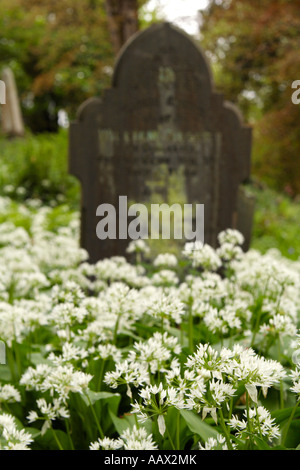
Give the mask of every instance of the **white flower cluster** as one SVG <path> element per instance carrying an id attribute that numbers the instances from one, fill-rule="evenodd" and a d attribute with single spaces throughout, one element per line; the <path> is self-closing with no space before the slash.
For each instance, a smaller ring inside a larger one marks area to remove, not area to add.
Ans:
<path id="1" fill-rule="evenodd" d="M 30 445 L 33 441 L 31 434 L 22 429 L 19 428 L 15 419 L 12 415 L 6 413 L 2 414 L 0 412 L 0 435 L 2 438 L 0 441 L 0 449 L 5 450 L 30 450 Z"/>
<path id="2" fill-rule="evenodd" d="M 241 438 L 244 436 L 248 436 L 251 433 L 258 436 L 265 437 L 270 441 L 279 437 L 280 435 L 279 426 L 275 424 L 275 419 L 272 419 L 269 411 L 262 406 L 258 406 L 257 408 L 250 409 L 248 414 L 245 409 L 244 415 L 245 419 L 240 419 L 234 416 L 229 420 L 229 425 L 233 430 L 237 431 L 237 436 Z"/>
<path id="3" fill-rule="evenodd" d="M 191 411 L 220 424 L 220 412 L 228 411 L 237 393 L 242 389 L 254 407 L 248 407 L 246 415 L 241 403 L 241 414 L 231 414 L 226 427 L 243 439 L 250 428 L 270 441 L 278 437 L 278 429 L 259 399 L 289 377 L 292 383 L 289 392 L 299 400 L 300 392 L 299 365 L 291 360 L 299 345 L 296 341 L 300 308 L 300 262 L 290 262 L 274 251 L 263 255 L 253 250 L 242 253 L 243 236 L 234 230 L 226 230 L 219 235 L 220 248 L 214 249 L 202 243 L 187 243 L 183 251 L 182 269 L 176 256 L 167 252 L 157 256 L 148 272 L 144 265 L 129 263 L 125 257 L 118 256 L 101 260 L 93 265 L 86 263 L 87 255 L 78 245 L 78 215 L 71 219 L 67 227 L 49 230 L 51 209 L 19 206 L 17 216 L 23 218 L 30 230 L 21 229 L 10 222 L 0 225 L 0 337 L 8 349 L 8 360 L 16 362 L 11 369 L 11 378 L 0 383 L 0 409 L 15 402 L 21 406 L 23 392 L 35 397 L 35 404 L 27 415 L 29 424 L 43 422 L 41 429 L 42 435 L 53 428 L 53 422 L 66 423 L 70 419 L 73 394 L 89 401 L 93 393 L 101 400 L 103 390 L 126 395 L 127 411 L 144 423 L 155 422 L 163 439 L 169 431 L 166 424 L 170 409 Z M 158 447 L 144 427 L 130 427 L 118 438 L 101 436 L 98 440 L 90 440 L 92 449 L 150 449 Z M 32 438 L 14 425 L 9 415 L 0 415 L 0 426 L 6 446 L 21 446 L 28 448 Z M 220 435 L 198 448 L 224 448 L 235 445 Z M 143 240 L 130 245 L 129 252 L 149 254 Z M 0 198 L 0 206 L 6 214 L 12 210 L 9 200 Z M 288 375 L 279 358 L 293 369 Z"/>
<path id="4" fill-rule="evenodd" d="M 157 444 L 155 444 L 153 440 L 153 436 L 148 434 L 146 430 L 142 427 L 137 428 L 135 425 L 132 429 L 128 428 L 121 434 L 120 438 L 116 439 L 111 439 L 106 437 L 90 444 L 90 450 L 151 450 L 157 450 Z"/>

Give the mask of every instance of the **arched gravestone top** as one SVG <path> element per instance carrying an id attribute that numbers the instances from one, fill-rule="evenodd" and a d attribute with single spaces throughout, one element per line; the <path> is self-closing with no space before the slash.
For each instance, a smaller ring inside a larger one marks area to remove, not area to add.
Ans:
<path id="1" fill-rule="evenodd" d="M 102 98 L 90 98 L 78 109 L 77 120 L 70 126 L 70 172 L 80 180 L 82 188 L 81 244 L 89 252 L 91 262 L 114 255 L 124 255 L 129 239 L 99 240 L 96 234 L 96 227 L 99 219 L 96 215 L 97 206 L 108 202 L 118 209 L 118 197 L 125 194 L 131 202 L 146 203 L 156 197 L 156 202 L 168 202 L 168 186 L 172 184 L 172 174 L 181 175 L 185 197 L 185 203 L 204 204 L 205 216 L 204 241 L 216 247 L 218 232 L 232 226 L 244 232 L 246 240 L 245 249 L 249 245 L 252 215 L 252 207 L 248 207 L 248 201 L 239 197 L 241 185 L 250 177 L 251 139 L 251 129 L 243 124 L 242 117 L 235 107 L 214 90 L 211 72 L 204 54 L 195 42 L 183 32 L 168 23 L 161 23 L 153 26 L 133 36 L 122 49 L 115 65 L 112 81 L 112 87 L 105 92 Z"/>

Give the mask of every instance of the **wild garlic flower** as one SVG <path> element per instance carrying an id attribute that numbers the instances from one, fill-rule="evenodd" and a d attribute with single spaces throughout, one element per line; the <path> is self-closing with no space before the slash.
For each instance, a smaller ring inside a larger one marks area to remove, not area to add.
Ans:
<path id="1" fill-rule="evenodd" d="M 269 322 L 264 324 L 260 326 L 260 332 L 265 335 L 274 336 L 280 336 L 281 338 L 286 336 L 295 337 L 298 331 L 296 323 L 289 317 L 291 316 L 278 314 L 271 318 L 270 318 Z"/>
<path id="2" fill-rule="evenodd" d="M 185 365 L 189 369 L 194 371 L 199 377 L 203 377 L 204 379 L 211 378 L 222 379 L 222 373 L 225 372 L 228 360 L 226 356 L 224 358 L 222 352 L 220 353 L 216 350 L 209 344 L 199 344 L 196 349 L 196 352 L 188 357 Z"/>
<path id="3" fill-rule="evenodd" d="M 157 446 L 154 442 L 151 434 L 149 435 L 146 430 L 142 427 L 137 428 L 135 425 L 132 429 L 128 428 L 121 434 L 119 438 L 113 439 L 105 437 L 102 439 L 99 438 L 96 442 L 91 443 L 89 447 L 90 450 L 153 450 L 157 450 Z"/>
<path id="4" fill-rule="evenodd" d="M 139 293 L 137 289 L 131 288 L 123 282 L 113 282 L 107 289 L 99 294 L 99 301 L 102 302 L 102 310 L 101 317 L 104 315 L 111 319 L 111 326 L 113 330 L 117 320 L 120 327 L 129 324 L 137 319 L 141 314 L 141 306 L 139 301 L 140 299 Z"/>
<path id="5" fill-rule="evenodd" d="M 243 253 L 241 247 L 228 242 L 221 244 L 221 246 L 216 251 L 217 254 L 221 260 L 228 262 L 230 261 L 242 259 Z"/>
<path id="6" fill-rule="evenodd" d="M 127 393 L 131 398 L 131 391 L 130 386 L 137 388 L 146 383 L 150 383 L 149 374 L 147 365 L 142 363 L 134 362 L 129 362 L 128 360 L 124 360 L 124 361 L 116 363 L 114 371 L 110 371 L 105 374 L 104 378 L 104 382 L 110 387 L 114 389 L 121 385 L 127 385 Z"/>
<path id="7" fill-rule="evenodd" d="M 244 349 L 237 345 L 233 349 L 234 356 L 231 361 L 227 364 L 226 371 L 230 380 L 234 384 L 241 382 L 245 385 L 253 401 L 257 402 L 257 387 L 261 388 L 265 397 L 269 388 L 281 382 L 285 378 L 286 374 L 284 367 L 276 360 L 267 359 L 263 356 L 257 355 L 252 348 Z"/>
<path id="8" fill-rule="evenodd" d="M 179 364 L 172 363 L 170 368 L 165 373 L 165 378 L 167 385 L 177 390 L 177 392 L 181 398 L 186 398 L 190 389 L 193 387 L 195 387 L 197 382 L 203 383 L 203 380 L 197 376 L 195 371 L 186 370 L 182 371 Z"/>
<path id="9" fill-rule="evenodd" d="M 290 390 L 297 395 L 297 401 L 299 401 L 300 399 L 300 368 L 298 367 L 296 367 L 296 369 L 290 372 L 290 376 L 292 380 L 293 384 Z"/>
<path id="10" fill-rule="evenodd" d="M 17 305 L 12 305 L 9 303 L 1 301 L 0 304 L 0 335 L 1 339 L 7 343 L 10 348 L 15 340 L 18 343 L 22 343 L 22 342 L 29 332 L 30 324 L 26 315 L 28 313 L 27 309 Z"/>
<path id="11" fill-rule="evenodd" d="M 241 330 L 242 322 L 238 315 L 238 313 L 235 309 L 230 306 L 226 306 L 219 310 L 210 306 L 206 311 L 203 317 L 203 321 L 210 331 L 214 333 L 220 333 L 221 335 L 225 335 L 231 332 Z"/>
<path id="12" fill-rule="evenodd" d="M 170 253 L 161 253 L 157 255 L 153 262 L 153 265 L 156 267 L 162 267 L 160 266 L 167 267 L 176 267 L 178 263 L 177 257 L 174 254 Z"/>
<path id="13" fill-rule="evenodd" d="M 147 308 L 147 313 L 154 317 L 163 319 L 173 321 L 179 325 L 185 312 L 185 305 L 177 297 L 175 292 L 171 292 L 167 294 L 163 293 L 156 298 L 149 302 Z"/>
<path id="14" fill-rule="evenodd" d="M 139 239 L 137 240 L 132 240 L 129 244 L 126 250 L 127 253 L 141 253 L 148 254 L 150 251 L 150 249 L 147 243 L 143 239 Z"/>
<path id="15" fill-rule="evenodd" d="M 226 229 L 218 234 L 218 240 L 220 244 L 221 245 L 225 245 L 223 244 L 229 243 L 232 245 L 242 245 L 244 242 L 244 236 L 238 230 L 234 229 Z"/>
<path id="16" fill-rule="evenodd" d="M 252 400 L 257 404 L 257 387 L 261 388 L 264 395 L 266 396 L 268 389 L 281 381 L 286 375 L 284 368 L 278 361 L 273 360 L 269 360 L 256 354 L 254 350 L 250 348 L 244 348 L 239 345 L 235 345 L 232 350 L 223 347 L 220 352 L 216 351 L 208 344 L 202 345 L 201 343 L 194 354 L 188 357 L 186 364 L 187 368 L 196 372 L 198 376 L 203 379 L 203 384 L 198 383 L 197 387 L 201 386 L 200 392 L 197 388 L 191 392 L 190 401 L 196 396 L 198 405 L 198 411 L 200 411 L 201 405 L 206 400 L 204 387 L 207 381 L 210 381 L 210 392 L 213 397 L 213 402 L 207 402 L 208 406 L 218 407 L 223 400 L 233 395 L 235 389 L 243 384 L 246 388 Z"/>
<path id="17" fill-rule="evenodd" d="M 57 329 L 64 328 L 67 326 L 70 326 L 74 324 L 81 324 L 88 315 L 88 311 L 82 307 L 77 307 L 71 302 L 67 302 L 63 303 L 60 303 L 54 306 L 54 307 L 49 315 L 49 319 L 52 323 Z"/>
<path id="18" fill-rule="evenodd" d="M 195 409 L 198 413 L 202 413 L 202 420 L 209 413 L 217 424 L 217 411 L 222 405 L 230 400 L 234 396 L 236 389 L 232 385 L 221 380 L 217 380 L 213 379 L 208 382 L 208 386 L 203 379 L 198 381 L 191 386 L 188 396 L 187 404 L 190 409 Z"/>
<path id="19" fill-rule="evenodd" d="M 138 420 L 145 422 L 148 418 L 157 417 L 157 420 L 160 434 L 164 435 L 166 429 L 165 424 L 164 415 L 167 411 L 169 407 L 174 407 L 178 409 L 184 409 L 187 407 L 183 398 L 179 396 L 176 389 L 171 387 L 164 389 L 163 384 L 159 382 L 159 385 L 149 385 L 142 389 L 139 394 L 142 399 L 141 403 L 136 401 L 132 406 L 132 412 L 137 414 Z"/>
<path id="20" fill-rule="evenodd" d="M 5 450 L 30 450 L 30 445 L 33 441 L 31 434 L 27 432 L 23 429 L 19 429 L 16 422 L 15 418 L 11 415 L 7 414 L 0 414 L 0 435 L 2 438 L 0 444 L 0 449 Z"/>
<path id="21" fill-rule="evenodd" d="M 85 298 L 85 295 L 81 287 L 76 282 L 68 280 L 63 286 L 56 285 L 52 287 L 51 294 L 52 301 L 54 305 L 64 303 L 71 304 L 77 307 L 79 307 L 81 303 Z"/>
<path id="22" fill-rule="evenodd" d="M 161 286 L 159 285 L 165 286 L 163 285 L 170 286 L 175 286 L 179 283 L 179 279 L 177 275 L 172 271 L 168 269 L 163 269 L 153 275 L 151 279 L 152 284 L 154 285 Z"/>
<path id="23" fill-rule="evenodd" d="M 257 408 L 251 408 L 249 411 L 245 410 L 243 415 L 245 419 L 239 419 L 235 414 L 228 422 L 229 426 L 235 431 L 237 432 L 237 437 L 243 438 L 249 436 L 249 431 L 253 435 L 260 436 L 266 438 L 270 441 L 277 439 L 280 435 L 280 430 L 278 425 L 276 425 L 275 419 L 272 419 L 270 413 L 267 409 L 262 406 L 258 406 Z"/>
<path id="24" fill-rule="evenodd" d="M 70 393 L 84 393 L 88 387 L 89 383 L 92 378 L 92 375 L 74 369 L 74 367 L 70 364 L 51 366 L 42 364 L 38 364 L 36 369 L 29 367 L 20 380 L 20 384 L 26 386 L 27 390 L 35 390 L 43 392 L 49 391 L 51 396 L 57 394 L 60 401 L 64 403 L 67 401 Z"/>
<path id="25" fill-rule="evenodd" d="M 51 422 L 57 419 L 66 419 L 70 418 L 70 414 L 67 408 L 61 404 L 61 401 L 57 399 L 53 399 L 53 403 L 49 403 L 43 398 L 37 399 L 37 406 L 40 412 L 41 416 L 34 410 L 30 411 L 27 417 L 28 422 L 32 423 L 38 420 L 43 420 L 44 422 L 41 432 L 43 435 L 51 426 Z"/>
<path id="26" fill-rule="evenodd" d="M 53 352 L 49 354 L 48 359 L 50 361 L 55 365 L 62 365 L 66 363 L 71 362 L 72 363 L 80 360 L 81 361 L 87 357 L 88 356 L 88 352 L 84 349 L 77 346 L 76 345 L 69 342 L 65 342 L 62 346 L 62 353 L 59 355 L 54 354 Z"/>
<path id="27" fill-rule="evenodd" d="M 119 450 L 123 447 L 124 443 L 121 439 L 114 439 L 106 437 L 102 439 L 98 438 L 98 440 L 94 442 L 90 443 L 89 449 L 92 450 Z"/>
<path id="28" fill-rule="evenodd" d="M 0 383 L 0 409 L 1 407 L 1 403 L 5 403 L 4 402 L 8 403 L 21 402 L 21 395 L 20 393 L 13 385 L 9 384 L 5 384 L 1 385 Z"/>
<path id="29" fill-rule="evenodd" d="M 141 427 L 137 428 L 135 424 L 132 429 L 127 428 L 121 435 L 120 437 L 123 442 L 124 450 L 157 450 L 158 446 L 154 443 L 152 434 L 148 434 L 145 428 Z"/>
<path id="30" fill-rule="evenodd" d="M 114 345 L 110 343 L 106 344 L 100 344 L 96 347 L 94 352 L 93 355 L 95 360 L 97 359 L 101 359 L 105 360 L 109 358 L 110 358 L 116 362 L 120 362 L 122 358 L 122 351 L 119 349 Z"/>
<path id="31" fill-rule="evenodd" d="M 173 358 L 173 354 L 178 355 L 182 350 L 177 338 L 170 336 L 166 333 L 162 334 L 159 332 L 155 332 L 153 336 L 146 341 L 135 342 L 132 349 L 128 355 L 128 359 L 131 363 L 138 362 L 142 364 L 148 365 L 151 373 L 154 374 L 159 371 L 164 372 L 168 369 Z"/>
<path id="32" fill-rule="evenodd" d="M 220 268 L 222 264 L 220 259 L 218 255 L 214 249 L 208 245 L 201 242 L 187 242 L 182 253 L 182 254 L 190 260 L 191 260 L 193 267 L 200 267 L 205 270 L 211 271 L 215 271 Z"/>
<path id="33" fill-rule="evenodd" d="M 43 383 L 46 377 L 51 373 L 52 368 L 51 365 L 39 363 L 35 368 L 30 366 L 22 375 L 20 381 L 20 385 L 24 385 L 27 390 L 33 390 L 42 391 Z"/>
<path id="34" fill-rule="evenodd" d="M 219 450 L 224 451 L 228 450 L 228 446 L 226 440 L 224 436 L 218 433 L 216 438 L 211 437 L 207 439 L 203 445 L 200 443 L 198 444 L 199 450 L 205 451 L 210 450 L 214 451 Z M 231 446 L 233 450 L 236 448 L 236 444 L 232 441 L 230 441 Z"/>
<path id="35" fill-rule="evenodd" d="M 60 401 L 65 402 L 68 398 L 70 393 L 84 393 L 86 389 L 87 389 L 92 378 L 92 375 L 76 370 L 69 364 L 65 365 L 61 365 L 52 368 L 51 372 L 45 378 L 41 386 L 42 392 L 49 391 L 52 397 L 56 393 Z"/>

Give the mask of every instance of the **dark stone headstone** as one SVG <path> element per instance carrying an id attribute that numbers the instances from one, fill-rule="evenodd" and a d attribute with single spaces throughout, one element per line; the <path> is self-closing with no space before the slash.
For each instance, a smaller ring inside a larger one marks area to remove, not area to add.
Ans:
<path id="1" fill-rule="evenodd" d="M 237 228 L 246 236 L 245 249 L 249 246 L 253 207 L 239 197 L 241 186 L 250 177 L 251 129 L 243 125 L 241 117 L 233 105 L 224 101 L 223 96 L 214 91 L 211 73 L 203 53 L 190 37 L 170 24 L 162 23 L 136 34 L 122 49 L 115 66 L 111 89 L 107 90 L 102 98 L 92 98 L 83 103 L 78 112 L 77 119 L 70 127 L 70 172 L 80 180 L 82 188 L 81 229 L 81 244 L 89 253 L 91 262 L 114 255 L 124 255 L 129 239 L 99 240 L 95 229 L 100 218 L 96 216 L 97 207 L 104 202 L 119 207 L 119 196 L 126 195 L 130 202 L 149 203 L 153 198 L 161 203 L 168 202 L 169 187 L 175 174 L 181 178 L 185 203 L 204 204 L 205 215 L 204 242 L 217 247 L 217 234 L 225 228 Z M 246 223 L 243 222 L 246 210 Z"/>

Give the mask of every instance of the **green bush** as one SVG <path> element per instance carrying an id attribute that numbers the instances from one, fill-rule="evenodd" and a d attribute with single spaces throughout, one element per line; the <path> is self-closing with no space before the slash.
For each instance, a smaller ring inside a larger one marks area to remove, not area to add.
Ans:
<path id="1" fill-rule="evenodd" d="M 68 138 L 67 131 L 62 129 L 58 134 L 47 134 L 33 135 L 29 133 L 23 138 L 13 140 L 9 140 L 2 137 L 0 141 L 1 149 L 1 157 L 0 190 L 2 194 L 6 194 L 18 200 L 22 200 L 30 198 L 37 198 L 44 202 L 48 203 L 52 201 L 64 201 L 66 198 L 70 204 L 75 207 L 78 202 L 79 194 L 79 184 L 68 172 Z"/>

